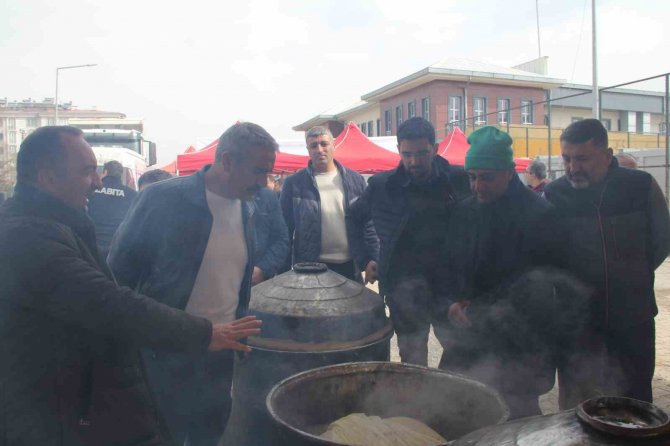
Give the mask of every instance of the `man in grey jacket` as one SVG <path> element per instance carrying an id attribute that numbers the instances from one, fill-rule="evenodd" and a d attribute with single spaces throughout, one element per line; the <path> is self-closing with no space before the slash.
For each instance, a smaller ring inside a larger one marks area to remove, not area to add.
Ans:
<path id="1" fill-rule="evenodd" d="M 94 227 L 85 210 L 89 195 L 101 187 L 94 154 L 78 128 L 64 127 L 39 127 L 23 141 L 17 160 L 17 182 L 15 195 L 0 208 L 0 278 L 3 288 L 0 299 L 0 390 L 0 442 L 3 446 L 22 445 L 67 446 L 102 445 L 160 445 L 171 443 L 147 390 L 139 361 L 138 348 L 187 352 L 196 356 L 221 349 L 249 350 L 239 339 L 259 332 L 260 322 L 249 318 L 215 326 L 205 319 L 184 313 L 117 285 L 96 248 Z"/>

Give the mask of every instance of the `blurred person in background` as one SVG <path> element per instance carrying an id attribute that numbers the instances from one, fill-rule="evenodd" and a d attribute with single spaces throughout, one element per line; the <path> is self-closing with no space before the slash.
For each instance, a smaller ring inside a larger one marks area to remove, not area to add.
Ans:
<path id="1" fill-rule="evenodd" d="M 638 168 L 638 164 L 636 158 L 632 155 L 624 153 L 619 153 L 615 156 L 620 167 L 636 170 Z"/>
<path id="2" fill-rule="evenodd" d="M 259 190 L 254 199 L 256 209 L 254 214 L 255 220 L 256 246 L 255 263 L 252 275 L 252 286 L 283 272 L 289 249 L 288 230 L 282 214 L 280 205 L 276 195 L 268 180 L 268 186 Z M 268 175 L 268 179 L 274 179 L 274 175 Z"/>
<path id="3" fill-rule="evenodd" d="M 153 169 L 142 174 L 138 180 L 138 191 L 142 192 L 141 191 L 149 185 L 158 182 L 173 178 L 173 175 L 166 171 L 159 169 Z"/>
<path id="4" fill-rule="evenodd" d="M 539 195 L 543 195 L 545 186 L 548 182 L 546 173 L 547 169 L 545 164 L 540 161 L 536 159 L 532 161 L 525 171 L 525 177 L 528 187 L 532 189 L 535 193 Z"/>
<path id="5" fill-rule="evenodd" d="M 88 209 L 89 215 L 95 224 L 97 245 L 102 259 L 106 260 L 111 242 L 118 227 L 125 217 L 137 194 L 135 190 L 124 185 L 122 179 L 125 170 L 119 161 L 109 161 L 103 165 L 102 180 L 102 188 L 95 191 L 89 202 Z"/>

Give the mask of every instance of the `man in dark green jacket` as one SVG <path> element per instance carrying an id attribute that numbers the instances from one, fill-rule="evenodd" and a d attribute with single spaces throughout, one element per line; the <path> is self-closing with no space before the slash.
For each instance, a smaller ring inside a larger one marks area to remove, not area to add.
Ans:
<path id="1" fill-rule="evenodd" d="M 43 127 L 33 132 L 23 141 L 17 160 L 17 182 L 15 195 L 0 208 L 0 281 L 3 285 L 0 301 L 0 442 L 3 446 L 24 445 L 60 446 L 109 445 L 161 445 L 170 443 L 147 390 L 139 361 L 138 348 L 150 348 L 196 354 L 224 349 L 248 350 L 238 339 L 258 332 L 259 322 L 250 318 L 227 325 L 213 325 L 205 319 L 191 316 L 117 285 L 96 248 L 94 226 L 85 211 L 89 195 L 101 185 L 93 152 L 78 129 L 71 127 Z"/>
<path id="2" fill-rule="evenodd" d="M 657 313 L 654 291 L 654 271 L 665 259 L 670 251 L 670 219 L 665 199 L 657 183 L 647 172 L 620 168 L 609 147 L 607 130 L 597 119 L 586 119 L 569 125 L 561 136 L 561 149 L 566 175 L 546 186 L 545 198 L 554 205 L 554 234 L 558 244 L 548 254 L 557 265 L 571 271 L 595 290 L 590 309 L 590 329 L 576 350 L 571 350 L 559 372 L 560 404 L 563 409 L 573 407 L 582 400 L 599 392 L 652 401 L 651 383 L 655 364 L 655 331 L 654 318 Z"/>

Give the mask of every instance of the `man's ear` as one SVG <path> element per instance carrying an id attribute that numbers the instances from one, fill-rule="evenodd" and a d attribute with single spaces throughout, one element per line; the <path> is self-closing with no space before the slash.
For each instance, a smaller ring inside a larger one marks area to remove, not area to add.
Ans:
<path id="1" fill-rule="evenodd" d="M 37 183 L 42 189 L 49 190 L 52 188 L 56 181 L 56 173 L 52 170 L 48 168 L 44 167 L 45 168 L 40 168 L 37 174 Z"/>
<path id="2" fill-rule="evenodd" d="M 220 163 L 222 164 L 224 172 L 228 173 L 232 172 L 233 162 L 230 152 L 225 152 L 221 154 L 221 158 Z"/>

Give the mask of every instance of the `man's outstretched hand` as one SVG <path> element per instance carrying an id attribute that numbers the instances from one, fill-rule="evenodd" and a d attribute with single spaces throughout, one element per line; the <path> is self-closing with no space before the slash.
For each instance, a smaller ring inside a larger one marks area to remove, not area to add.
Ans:
<path id="1" fill-rule="evenodd" d="M 212 337 L 208 349 L 210 351 L 218 351 L 226 349 L 250 352 L 252 348 L 247 345 L 240 343 L 239 339 L 260 334 L 261 330 L 262 321 L 256 319 L 256 316 L 247 316 L 232 322 L 221 324 L 216 324 L 212 326 Z"/>
<path id="2" fill-rule="evenodd" d="M 365 284 L 369 283 L 373 284 L 377 281 L 378 277 L 377 264 L 374 260 L 370 260 L 366 266 L 365 271 Z"/>

